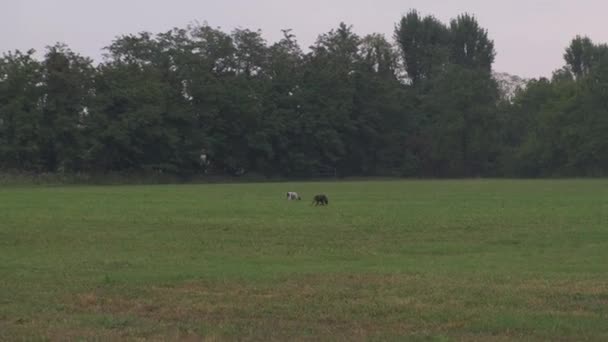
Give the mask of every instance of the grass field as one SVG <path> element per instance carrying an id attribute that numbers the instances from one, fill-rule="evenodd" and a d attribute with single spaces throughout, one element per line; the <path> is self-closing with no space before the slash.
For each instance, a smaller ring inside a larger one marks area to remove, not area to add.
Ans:
<path id="1" fill-rule="evenodd" d="M 557 180 L 547 181 L 469 180 L 465 181 L 398 181 L 155 186 L 44 187 L 5 187 L 0 190 L 0 340 L 234 340 L 435 340 L 439 341 L 566 340 L 608 340 L 608 180 Z M 311 207 L 310 198 L 319 191 L 329 195 L 328 207 Z M 298 191 L 305 198 L 300 202 L 286 202 L 285 191 Z"/>

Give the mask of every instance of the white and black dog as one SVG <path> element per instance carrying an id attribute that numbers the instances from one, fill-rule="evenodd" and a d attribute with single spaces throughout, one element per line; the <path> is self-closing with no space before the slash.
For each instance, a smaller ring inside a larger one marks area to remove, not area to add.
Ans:
<path id="1" fill-rule="evenodd" d="M 287 200 L 301 200 L 301 198 L 297 192 L 287 192 Z"/>

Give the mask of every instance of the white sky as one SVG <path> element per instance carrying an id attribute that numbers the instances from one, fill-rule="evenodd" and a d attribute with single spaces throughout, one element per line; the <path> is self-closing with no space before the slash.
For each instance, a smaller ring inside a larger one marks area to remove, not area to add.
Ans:
<path id="1" fill-rule="evenodd" d="M 312 44 L 318 35 L 336 27 L 342 21 L 353 25 L 356 32 L 361 35 L 375 32 L 384 33 L 391 41 L 395 23 L 412 8 L 424 14 L 431 14 L 445 22 L 463 12 L 473 13 L 495 42 L 497 53 L 494 69 L 526 77 L 550 76 L 551 72 L 563 65 L 563 53 L 570 40 L 577 34 L 587 35 L 596 42 L 608 42 L 608 30 L 606 24 L 608 1 L 600 0 L 379 0 L 372 1 L 350 0 L 176 0 L 169 1 L 137 0 L 0 0 L 0 53 L 15 49 L 26 50 L 32 47 L 41 52 L 46 46 L 59 41 L 67 44 L 76 52 L 96 59 L 100 58 L 103 47 L 109 45 L 116 35 L 149 31 L 156 33 L 166 31 L 174 27 L 183 27 L 192 22 L 206 22 L 227 32 L 236 27 L 262 30 L 265 38 L 272 43 L 281 37 L 281 29 L 292 28 L 303 48 Z"/>

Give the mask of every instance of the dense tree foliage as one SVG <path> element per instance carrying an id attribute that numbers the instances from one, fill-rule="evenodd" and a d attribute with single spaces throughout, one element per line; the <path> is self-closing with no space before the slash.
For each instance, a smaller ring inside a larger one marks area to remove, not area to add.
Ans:
<path id="1" fill-rule="evenodd" d="M 518 87 L 511 87 L 491 71 L 496 51 L 487 31 L 469 14 L 461 14 L 446 24 L 412 10 L 396 23 L 393 43 L 378 33 L 360 36 L 344 23 L 321 35 L 309 49 L 303 50 L 290 30 L 284 30 L 282 39 L 270 45 L 258 30 L 238 29 L 228 32 L 202 24 L 157 34 L 143 33 L 117 37 L 107 48 L 104 60 L 98 65 L 61 44 L 48 47 L 44 56 L 38 60 L 34 51 L 5 53 L 0 59 L 0 171 L 90 173 L 125 172 L 160 172 L 186 176 L 200 174 L 239 175 L 246 173 L 284 177 L 393 175 L 435 177 L 518 176 L 522 177 L 607 175 L 608 166 L 608 46 L 577 35 L 564 52 L 565 65 L 550 78 L 533 79 Z"/>

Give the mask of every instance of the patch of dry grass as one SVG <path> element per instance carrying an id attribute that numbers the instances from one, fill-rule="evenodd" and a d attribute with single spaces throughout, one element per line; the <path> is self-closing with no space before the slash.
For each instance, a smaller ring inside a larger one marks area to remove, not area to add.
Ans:
<path id="1" fill-rule="evenodd" d="M 547 330 L 515 326 L 508 330 L 479 329 L 489 316 L 499 316 L 503 313 L 520 312 L 566 320 L 581 316 L 602 319 L 608 293 L 606 285 L 593 281 L 550 282 L 538 280 L 508 283 L 490 282 L 486 279 L 452 279 L 428 276 L 398 274 L 333 274 L 290 277 L 263 284 L 258 283 L 197 281 L 165 286 L 150 287 L 138 296 L 128 296 L 107 292 L 102 288 L 65 298 L 71 315 L 95 315 L 117 317 L 131 317 L 138 323 L 131 327 L 121 327 L 102 331 L 109 337 L 159 339 L 198 339 L 305 340 L 329 339 L 334 340 L 363 340 L 408 337 L 412 339 L 447 336 L 455 340 L 499 341 L 531 337 L 538 339 L 550 338 Z M 580 336 L 576 333 L 559 336 L 565 340 L 575 340 Z M 155 325 L 163 328 L 150 335 L 149 327 Z M 65 335 L 76 336 L 84 332 L 77 330 Z M 170 327 L 181 326 L 177 331 Z"/>

